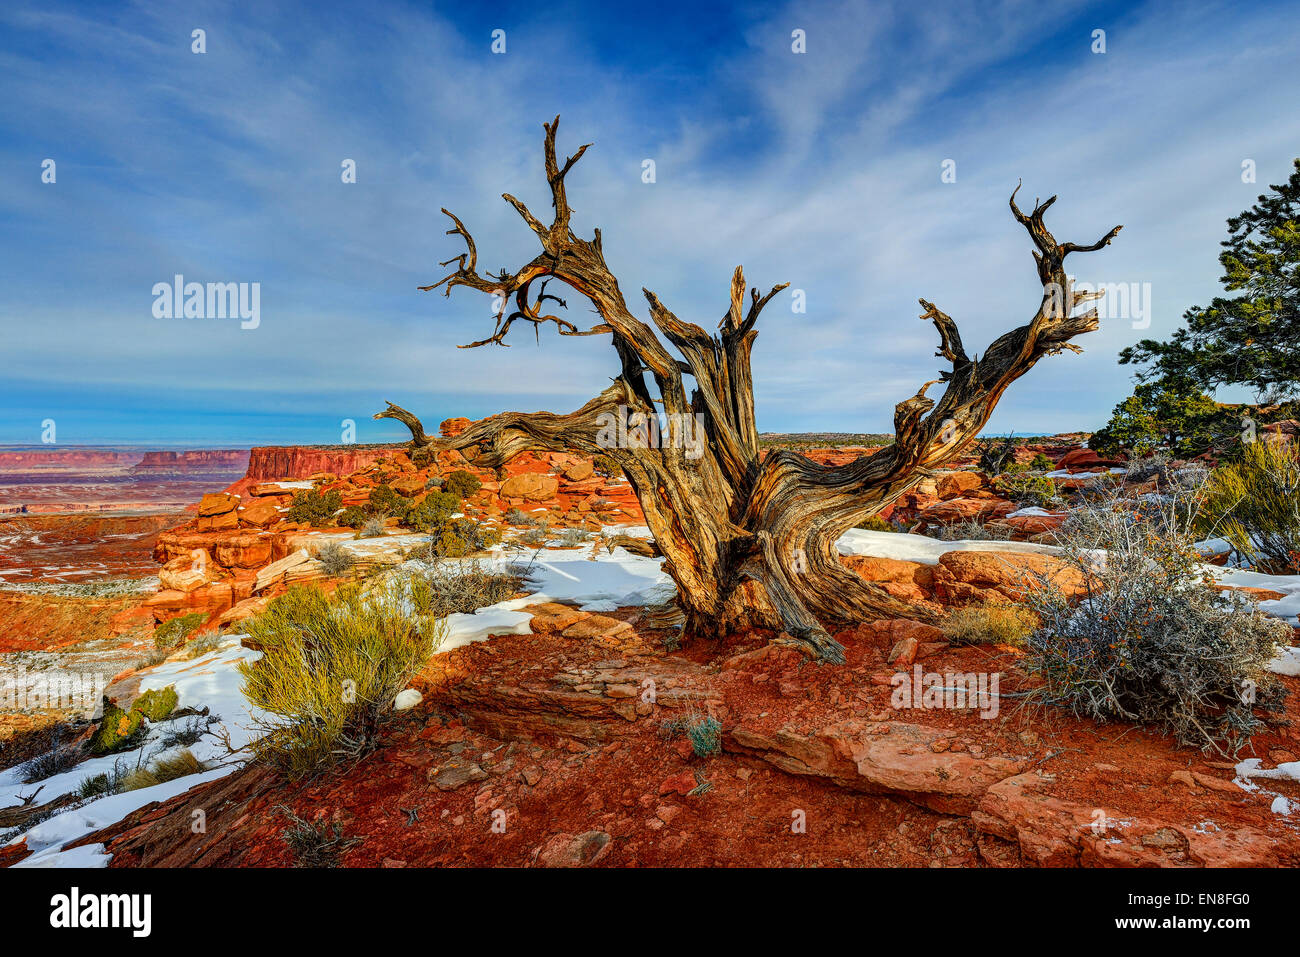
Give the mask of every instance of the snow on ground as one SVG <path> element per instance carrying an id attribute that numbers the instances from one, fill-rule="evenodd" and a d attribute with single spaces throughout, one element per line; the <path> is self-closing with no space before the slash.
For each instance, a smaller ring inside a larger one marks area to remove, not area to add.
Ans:
<path id="1" fill-rule="evenodd" d="M 111 855 L 107 854 L 103 844 L 97 843 L 78 847 L 63 851 L 50 851 L 29 857 L 13 865 L 14 868 L 106 868 L 111 860 Z"/>
<path id="2" fill-rule="evenodd" d="M 1208 558 L 1231 553 L 1235 548 L 1228 540 L 1216 537 L 1202 540 L 1195 543 L 1194 548 L 1201 556 Z"/>
<path id="3" fill-rule="evenodd" d="M 1286 676 L 1300 677 L 1300 646 L 1279 646 L 1277 646 L 1278 655 L 1268 666 L 1268 670 L 1273 673 Z"/>
<path id="4" fill-rule="evenodd" d="M 649 539 L 653 537 L 652 533 L 648 526 L 628 526 L 606 525 L 602 527 L 602 533 L 609 536 L 612 536 L 621 534 L 632 538 Z"/>
<path id="5" fill-rule="evenodd" d="M 613 611 L 620 607 L 644 605 L 662 600 L 663 588 L 672 586 L 671 580 L 662 569 L 662 559 L 634 555 L 620 547 L 609 553 L 584 549 L 545 552 L 533 560 L 529 576 L 529 587 L 536 589 L 530 599 L 530 603 L 553 601 L 577 604 L 583 611 L 596 612 Z"/>
<path id="6" fill-rule="evenodd" d="M 1061 512 L 1053 512 L 1037 506 L 1028 506 L 1016 510 L 1008 514 L 1007 517 L 1051 517 L 1062 514 Z"/>
<path id="7" fill-rule="evenodd" d="M 19 840 L 26 838 L 28 848 L 34 851 L 33 855 L 17 863 L 15 867 L 42 867 L 93 866 L 77 848 L 67 853 L 61 850 L 63 845 L 118 822 L 134 811 L 156 801 L 163 801 L 187 791 L 196 785 L 221 778 L 236 769 L 231 765 L 151 786 L 104 797 L 77 808 L 60 813 L 28 830 Z M 96 860 L 99 866 L 107 866 L 110 857 L 101 853 Z"/>
<path id="8" fill-rule="evenodd" d="M 448 632 L 435 654 L 442 654 L 477 641 L 485 640 L 493 635 L 532 634 L 529 623 L 532 616 L 517 609 L 535 603 L 536 599 L 530 598 L 515 599 L 482 608 L 471 614 L 455 613 L 447 617 Z"/>
<path id="9" fill-rule="evenodd" d="M 1106 471 L 1100 472 L 1072 472 L 1067 469 L 1054 470 L 1044 473 L 1044 477 L 1055 479 L 1072 479 L 1095 480 L 1110 474 L 1126 474 L 1126 469 L 1118 467 L 1113 467 Z"/>
<path id="10" fill-rule="evenodd" d="M 953 551 L 990 551 L 1058 555 L 1062 553 L 1059 547 L 1038 543 L 986 540 L 968 540 L 944 541 L 917 534 L 873 531 L 855 528 L 847 531 L 836 543 L 839 554 L 887 558 L 936 565 L 943 554 Z"/>
<path id="11" fill-rule="evenodd" d="M 1236 777 L 1244 780 L 1261 779 L 1286 780 L 1300 782 L 1300 761 L 1279 764 L 1271 769 L 1264 769 L 1260 767 L 1262 759 L 1255 757 L 1243 760 L 1235 766 Z"/>
<path id="12" fill-rule="evenodd" d="M 65 859 L 60 851 L 63 845 L 116 822 L 145 804 L 168 799 L 198 784 L 230 774 L 242 761 L 227 757 L 223 743 L 208 735 L 188 748 L 201 762 L 230 761 L 207 772 L 148 787 L 95 799 L 83 806 L 62 811 L 18 836 L 13 843 L 25 839 L 33 854 L 21 866 L 95 866 L 83 850 L 77 849 Z M 178 695 L 177 708 L 209 708 L 210 714 L 218 716 L 236 749 L 252 739 L 253 713 L 239 689 L 242 679 L 235 666 L 240 662 L 254 660 L 261 654 L 241 647 L 238 636 L 231 636 L 217 649 L 191 661 L 166 662 L 151 670 L 141 681 L 141 692 L 173 685 Z M 38 787 L 44 786 L 37 803 L 77 790 L 86 777 L 113 772 L 118 767 L 128 771 L 176 753 L 184 748 L 161 749 L 160 740 L 167 731 L 181 728 L 187 719 L 152 724 L 138 749 L 86 760 L 68 771 L 33 784 L 22 784 L 17 767 L 0 772 L 0 808 L 16 805 Z M 222 730 L 215 723 L 212 731 Z M 103 856 L 101 866 L 109 859 Z"/>
<path id="13" fill-rule="evenodd" d="M 1300 626 L 1300 575 L 1273 575 L 1241 569 L 1212 567 L 1215 578 L 1222 584 L 1238 587 L 1260 588 L 1281 593 L 1284 597 L 1279 599 L 1261 600 L 1258 605 L 1264 612 L 1284 620 L 1293 626 Z"/>

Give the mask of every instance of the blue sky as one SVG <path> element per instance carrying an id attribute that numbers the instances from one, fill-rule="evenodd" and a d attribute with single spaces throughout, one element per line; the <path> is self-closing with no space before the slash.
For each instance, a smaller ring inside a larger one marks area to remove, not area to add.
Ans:
<path id="1" fill-rule="evenodd" d="M 43 419 L 55 419 L 59 442 L 224 445 L 339 442 L 342 419 L 355 420 L 359 442 L 402 438 L 401 426 L 369 419 L 389 399 L 435 423 L 446 416 L 576 408 L 618 371 L 607 341 L 517 333 L 509 349 L 456 350 L 491 330 L 490 300 L 463 289 L 448 299 L 415 289 L 444 275 L 436 263 L 461 252 L 438 207 L 456 211 L 476 235 L 482 268 L 517 267 L 535 254 L 534 239 L 499 194 L 511 191 L 541 213 L 548 207 L 541 161 L 541 121 L 561 113 L 560 149 L 595 143 L 568 180 L 577 232 L 601 226 L 607 257 L 635 309 L 646 285 L 680 316 L 711 326 L 725 310 L 731 270 L 742 263 L 753 286 L 789 282 L 806 293 L 807 313 L 793 313 L 788 292 L 766 309 L 754 355 L 759 428 L 771 431 L 888 431 L 894 406 L 938 371 L 933 329 L 918 320 L 917 297 L 931 299 L 956 319 L 972 352 L 1030 317 L 1040 297 L 1027 240 L 1005 203 L 1019 177 L 1026 196 L 1060 194 L 1047 220 L 1059 238 L 1091 243 L 1116 222 L 1126 227 L 1110 249 L 1071 260 L 1081 281 L 1150 283 L 1150 328 L 1117 317 L 1080 341 L 1086 353 L 1048 358 L 1006 394 L 988 430 L 1027 433 L 1098 427 L 1131 386 L 1116 352 L 1143 336 L 1168 336 L 1187 307 L 1216 293 L 1224 220 L 1247 206 L 1300 155 L 1300 17 L 1296 5 L 1057 3 L 568 4 L 317 3 L 75 4 L 44 1 L 0 9 L 0 224 L 0 443 L 39 443 Z M 178 273 L 193 281 L 261 283 L 261 324 L 154 318 L 152 287 Z M 356 160 L 357 183 L 341 183 L 342 160 Z M 506 53 L 491 53 L 492 30 L 506 30 Z M 791 52 L 792 30 L 806 31 L 807 53 Z M 205 29 L 207 53 L 191 52 L 193 29 Z M 1243 160 L 1255 161 L 1258 183 L 1241 182 Z M 41 183 L 44 159 L 56 160 L 56 183 Z M 1106 30 L 1106 53 L 1091 52 L 1093 30 Z M 656 183 L 642 183 L 642 160 L 656 161 Z M 940 182 L 943 160 L 956 161 L 956 182 Z"/>

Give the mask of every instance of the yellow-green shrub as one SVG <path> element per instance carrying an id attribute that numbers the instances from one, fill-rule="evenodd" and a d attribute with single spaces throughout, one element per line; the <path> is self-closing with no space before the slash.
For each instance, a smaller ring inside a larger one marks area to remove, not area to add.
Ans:
<path id="1" fill-rule="evenodd" d="M 1252 560 L 1260 570 L 1274 574 L 1293 574 L 1300 570 L 1300 464 L 1294 451 L 1283 443 L 1262 439 L 1245 445 L 1241 461 L 1216 468 L 1205 485 L 1200 524 L 1201 532 L 1225 538 L 1240 552 Z"/>
<path id="2" fill-rule="evenodd" d="M 260 661 L 241 664 L 244 696 L 269 716 L 260 723 L 265 734 L 253 744 L 256 754 L 295 777 L 330 764 L 341 757 L 358 757 L 372 747 L 380 721 L 396 695 L 429 658 L 445 633 L 442 623 L 429 612 L 428 594 L 418 595 L 412 589 L 377 586 L 366 592 L 356 584 L 341 586 L 331 597 L 311 587 L 296 587 L 276 599 L 246 627 L 251 640 L 264 652 Z"/>
<path id="3" fill-rule="evenodd" d="M 1039 625 L 1038 617 L 1029 609 L 1017 604 L 1000 603 L 996 604 L 974 605 L 954 609 L 941 626 L 946 637 L 955 644 L 1004 644 L 1018 646 L 1023 645 L 1027 636 Z"/>
<path id="4" fill-rule="evenodd" d="M 203 612 L 193 612 L 170 620 L 158 626 L 154 633 L 155 648 L 160 652 L 169 651 L 178 646 L 204 622 L 208 615 Z"/>
<path id="5" fill-rule="evenodd" d="M 132 706 L 133 710 L 142 714 L 152 722 L 162 721 L 174 710 L 178 702 L 178 695 L 173 685 L 160 689 L 153 689 L 145 692 L 138 697 Z"/>
<path id="6" fill-rule="evenodd" d="M 477 493 L 482 487 L 481 481 L 473 474 L 464 470 L 457 470 L 450 473 L 446 478 L 443 489 L 462 498 L 468 498 Z"/>
<path id="7" fill-rule="evenodd" d="M 334 516 L 341 506 L 341 495 L 337 490 L 324 493 L 314 490 L 301 490 L 294 495 L 286 516 L 291 522 L 306 522 L 316 528 L 333 524 Z"/>
<path id="8" fill-rule="evenodd" d="M 901 530 L 888 520 L 883 518 L 878 515 L 874 515 L 865 519 L 856 525 L 856 528 L 874 531 L 893 532 L 897 532 Z"/>
<path id="9" fill-rule="evenodd" d="M 93 754 L 102 755 L 134 747 L 144 730 L 143 719 L 153 722 L 164 720 L 174 710 L 179 698 L 173 686 L 146 691 L 138 697 L 129 710 L 125 710 L 105 700 L 102 717 L 89 742 L 89 749 Z"/>
<path id="10" fill-rule="evenodd" d="M 124 710 L 106 702 L 99 725 L 90 739 L 88 747 L 92 754 L 99 755 L 107 754 L 133 746 L 142 730 L 143 715 L 137 710 Z"/>
<path id="11" fill-rule="evenodd" d="M 117 791 L 129 791 L 151 786 L 205 771 L 206 767 L 190 750 L 185 749 L 169 757 L 159 759 L 149 766 L 135 769 L 125 774 L 117 784 Z"/>

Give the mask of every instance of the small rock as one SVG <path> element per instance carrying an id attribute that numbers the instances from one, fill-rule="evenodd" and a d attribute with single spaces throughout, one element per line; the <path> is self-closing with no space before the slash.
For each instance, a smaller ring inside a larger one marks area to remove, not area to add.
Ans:
<path id="1" fill-rule="evenodd" d="M 583 867 L 596 863 L 607 853 L 611 843 L 611 836 L 603 831 L 590 831 L 576 835 L 565 833 L 556 834 L 536 851 L 536 862 L 539 867 Z"/>
<path id="2" fill-rule="evenodd" d="M 942 652 L 948 650 L 951 646 L 949 642 L 945 641 L 938 641 L 934 642 L 920 642 L 916 655 L 916 660 L 921 660 Z"/>
<path id="3" fill-rule="evenodd" d="M 564 637 L 574 639 L 592 639 L 612 636 L 631 629 L 630 623 L 602 615 L 593 615 L 564 629 L 562 633 Z"/>
<path id="4" fill-rule="evenodd" d="M 1196 782 L 1205 788 L 1239 796 L 1244 793 L 1241 788 L 1231 782 L 1198 772 L 1192 772 L 1192 776 Z"/>
<path id="5" fill-rule="evenodd" d="M 1193 790 L 1197 789 L 1197 784 L 1192 775 L 1187 769 L 1177 769 L 1168 776 L 1167 783 L 1172 784 L 1182 784 Z"/>
<path id="6" fill-rule="evenodd" d="M 450 759 L 438 767 L 430 770 L 427 775 L 429 782 L 440 790 L 451 791 L 470 783 L 486 779 L 488 775 L 479 765 L 458 756 Z"/>
<path id="7" fill-rule="evenodd" d="M 682 771 L 681 773 L 668 777 L 661 783 L 658 793 L 664 795 L 676 793 L 685 796 L 697 786 L 693 773 L 689 771 Z"/>
<path id="8" fill-rule="evenodd" d="M 911 666 L 915 659 L 919 648 L 919 643 L 916 638 L 908 636 L 901 639 L 895 643 L 888 656 L 888 662 L 898 667 L 906 668 Z"/>

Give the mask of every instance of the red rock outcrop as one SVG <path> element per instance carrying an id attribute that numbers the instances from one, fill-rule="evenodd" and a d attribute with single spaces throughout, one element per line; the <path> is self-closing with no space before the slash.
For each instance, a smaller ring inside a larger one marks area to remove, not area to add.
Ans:
<path id="1" fill-rule="evenodd" d="M 1069 594 L 1082 592 L 1084 581 L 1082 573 L 1059 559 L 1045 554 L 970 550 L 946 552 L 934 569 L 934 592 L 946 605 L 959 606 L 974 603 L 1001 603 L 1022 601 L 1026 593 L 1040 587 L 1040 581 L 1047 581 Z"/>
<path id="2" fill-rule="evenodd" d="M 1058 459 L 1056 463 L 1056 470 L 1084 471 L 1092 469 L 1101 469 L 1113 467 L 1123 464 L 1119 460 L 1103 458 L 1091 449 L 1085 448 L 1077 448 L 1068 452 Z"/>
<path id="3" fill-rule="evenodd" d="M 448 418 L 441 422 L 439 428 L 440 434 L 444 437 L 451 438 L 459 435 L 467 429 L 473 422 L 469 419 L 464 417 Z"/>
<path id="4" fill-rule="evenodd" d="M 251 450 L 246 478 L 258 482 L 305 479 L 318 472 L 329 472 L 340 475 L 350 474 L 369 467 L 382 458 L 389 457 L 405 448 L 401 445 L 340 445 L 336 446 L 308 446 L 256 447 Z"/>

